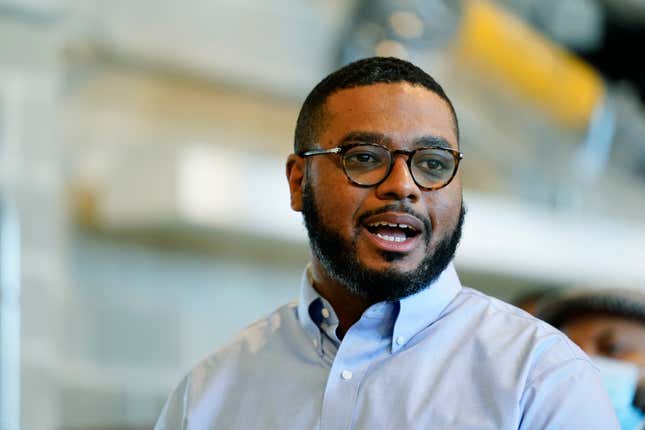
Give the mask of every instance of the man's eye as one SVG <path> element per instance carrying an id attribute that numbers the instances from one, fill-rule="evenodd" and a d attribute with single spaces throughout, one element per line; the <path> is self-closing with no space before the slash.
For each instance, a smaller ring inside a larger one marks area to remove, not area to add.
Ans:
<path id="1" fill-rule="evenodd" d="M 605 336 L 607 337 L 602 337 L 598 340 L 597 347 L 598 351 L 603 355 L 608 357 L 619 358 L 631 352 L 634 348 L 627 342 L 623 340 L 617 339 L 613 336 Z"/>
<path id="2" fill-rule="evenodd" d="M 358 161 L 364 163 L 376 161 L 375 157 L 371 154 L 365 153 L 360 153 L 362 154 L 357 154 L 353 155 L 353 156 L 357 162 Z"/>
<path id="3" fill-rule="evenodd" d="M 346 156 L 346 162 L 353 164 L 380 164 L 383 160 L 378 155 L 368 152 L 359 152 L 357 153 L 351 153 Z"/>
<path id="4" fill-rule="evenodd" d="M 619 345 L 615 343 L 607 343 L 600 346 L 599 351 L 604 355 L 610 357 L 616 357 L 620 355 L 621 349 Z"/>
<path id="5" fill-rule="evenodd" d="M 422 169 L 428 171 L 433 171 L 433 172 L 445 170 L 446 166 L 441 160 L 430 158 L 431 159 L 427 159 L 421 160 L 418 164 L 418 166 Z"/>

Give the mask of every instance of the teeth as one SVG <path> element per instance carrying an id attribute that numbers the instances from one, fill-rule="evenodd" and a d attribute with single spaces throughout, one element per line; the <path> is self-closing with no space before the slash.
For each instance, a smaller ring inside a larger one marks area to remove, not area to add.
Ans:
<path id="1" fill-rule="evenodd" d="M 401 224 L 391 223 L 383 221 L 379 222 L 377 222 L 369 224 L 370 227 L 375 227 L 384 226 L 391 227 L 395 228 L 408 229 L 412 231 L 416 231 L 416 229 L 406 224 Z"/>
<path id="2" fill-rule="evenodd" d="M 388 241 L 397 242 L 402 242 L 406 240 L 408 238 L 402 237 L 397 237 L 386 235 L 382 235 L 384 234 L 377 233 L 376 235 L 381 238 Z"/>

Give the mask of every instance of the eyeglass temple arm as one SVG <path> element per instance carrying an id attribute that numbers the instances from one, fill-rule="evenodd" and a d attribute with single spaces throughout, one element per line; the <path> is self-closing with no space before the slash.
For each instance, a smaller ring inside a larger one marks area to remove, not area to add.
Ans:
<path id="1" fill-rule="evenodd" d="M 464 158 L 464 154 L 461 152 L 457 150 L 450 148 L 449 148 L 442 146 L 435 146 L 430 148 L 434 148 L 443 150 L 448 151 L 456 155 L 456 157 L 460 160 Z"/>
<path id="2" fill-rule="evenodd" d="M 339 147 L 334 147 L 336 148 L 326 149 L 315 149 L 307 151 L 301 152 L 298 154 L 301 156 L 308 156 L 324 154 L 337 153 L 339 152 L 343 149 Z"/>
<path id="3" fill-rule="evenodd" d="M 323 154 L 338 153 L 342 151 L 343 147 L 336 147 L 329 149 L 314 149 L 298 153 L 298 155 L 305 157 L 306 156 L 310 156 Z M 449 148 L 438 147 L 436 148 L 449 151 L 457 154 L 458 159 L 463 159 L 464 155 L 462 152 L 459 152 Z"/>

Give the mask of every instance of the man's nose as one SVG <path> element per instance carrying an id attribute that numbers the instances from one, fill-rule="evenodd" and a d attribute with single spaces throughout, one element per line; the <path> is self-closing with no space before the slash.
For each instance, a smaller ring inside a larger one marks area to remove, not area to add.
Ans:
<path id="1" fill-rule="evenodd" d="M 415 203 L 421 196 L 421 191 L 415 182 L 409 169 L 407 164 L 406 155 L 395 155 L 395 159 L 393 163 L 392 169 L 383 182 L 376 187 L 377 196 L 381 199 L 386 200 L 409 200 Z"/>

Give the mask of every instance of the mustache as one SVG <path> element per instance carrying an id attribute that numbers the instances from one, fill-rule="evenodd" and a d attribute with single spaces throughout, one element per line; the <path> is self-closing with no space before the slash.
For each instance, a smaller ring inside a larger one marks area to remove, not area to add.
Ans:
<path id="1" fill-rule="evenodd" d="M 363 224 L 367 218 L 376 215 L 389 212 L 393 212 L 406 213 L 413 216 L 419 220 L 424 226 L 425 233 L 429 235 L 432 231 L 432 225 L 428 216 L 419 213 L 409 206 L 402 203 L 396 204 L 391 204 L 383 206 L 379 208 L 367 211 L 359 216 L 358 220 L 360 224 Z"/>

